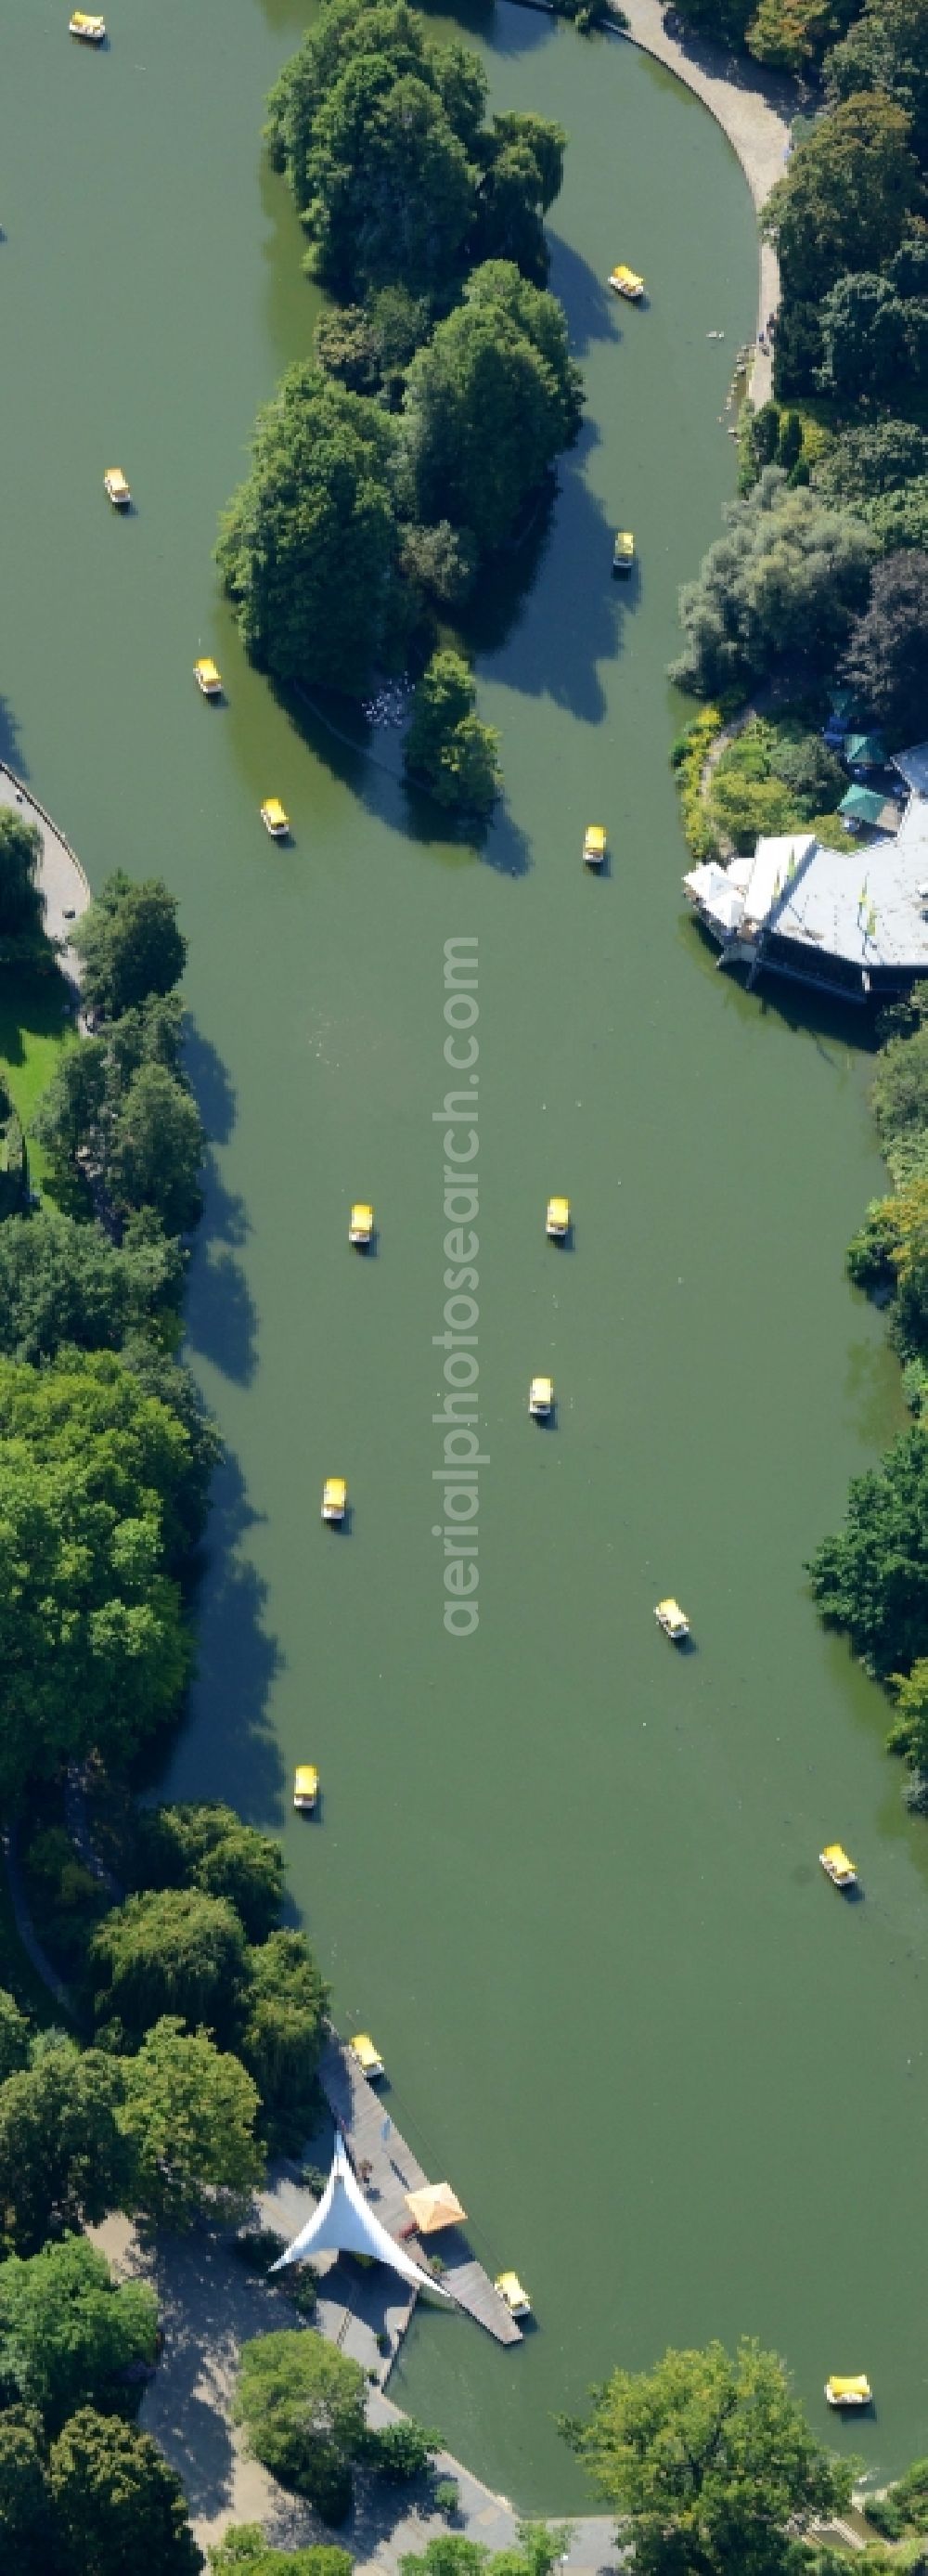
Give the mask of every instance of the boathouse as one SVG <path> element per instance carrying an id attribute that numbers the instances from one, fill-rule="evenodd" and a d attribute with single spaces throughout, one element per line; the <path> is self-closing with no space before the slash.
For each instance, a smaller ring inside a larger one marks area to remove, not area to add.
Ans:
<path id="1" fill-rule="evenodd" d="M 698 917 L 719 947 L 719 965 L 746 964 L 751 985 L 762 970 L 861 1000 L 897 994 L 919 977 L 928 977 L 928 743 L 894 755 L 893 764 L 909 792 L 896 830 L 882 830 L 863 846 L 838 852 L 804 832 L 759 840 L 753 856 L 699 865 L 684 877 L 684 891 Z"/>

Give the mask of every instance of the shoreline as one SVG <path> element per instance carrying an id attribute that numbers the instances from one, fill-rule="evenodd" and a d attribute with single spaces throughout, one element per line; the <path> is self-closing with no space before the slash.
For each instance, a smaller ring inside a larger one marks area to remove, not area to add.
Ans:
<path id="1" fill-rule="evenodd" d="M 798 87 L 788 75 L 769 75 L 713 42 L 693 35 L 685 44 L 672 32 L 659 0 L 622 0 L 628 26 L 617 31 L 665 66 L 697 97 L 722 128 L 742 168 L 758 216 L 784 166 L 789 141 L 791 117 L 799 107 Z M 772 392 L 772 359 L 769 347 L 761 350 L 757 335 L 780 303 L 779 262 L 772 244 L 760 241 L 757 326 L 747 392 L 757 409 Z"/>

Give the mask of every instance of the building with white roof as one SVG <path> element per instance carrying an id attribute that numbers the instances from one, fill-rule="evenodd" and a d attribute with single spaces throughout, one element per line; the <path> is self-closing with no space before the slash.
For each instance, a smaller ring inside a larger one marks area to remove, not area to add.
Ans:
<path id="1" fill-rule="evenodd" d="M 752 857 L 699 865 L 684 877 L 684 890 L 696 913 L 720 948 L 719 964 L 747 963 L 750 984 L 761 971 L 776 973 L 860 1000 L 897 993 L 928 972 L 928 747 L 928 742 L 895 756 L 892 763 L 910 791 L 896 834 L 881 833 L 861 847 L 838 852 L 804 832 L 760 840 Z"/>

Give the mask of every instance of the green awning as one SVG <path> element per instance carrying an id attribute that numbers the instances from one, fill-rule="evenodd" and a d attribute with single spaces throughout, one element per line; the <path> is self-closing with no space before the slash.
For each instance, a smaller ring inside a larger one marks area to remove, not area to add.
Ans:
<path id="1" fill-rule="evenodd" d="M 847 821 L 877 826 L 883 813 L 886 800 L 878 791 L 854 784 L 847 792 L 841 802 L 838 810 Z"/>
<path id="2" fill-rule="evenodd" d="M 847 734 L 843 747 L 844 757 L 849 766 L 866 768 L 881 768 L 885 761 L 885 750 L 882 740 L 877 734 Z"/>

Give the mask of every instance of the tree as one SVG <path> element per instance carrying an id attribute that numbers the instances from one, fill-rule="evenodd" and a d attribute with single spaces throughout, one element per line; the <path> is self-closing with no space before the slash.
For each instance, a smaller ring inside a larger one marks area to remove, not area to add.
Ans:
<path id="1" fill-rule="evenodd" d="M 474 207 L 475 173 L 434 88 L 420 76 L 395 69 L 383 55 L 363 54 L 349 62 L 321 101 L 315 116 L 306 172 L 311 194 L 307 211 L 318 253 L 319 273 L 337 289 L 355 293 L 401 279 L 413 295 L 436 293 L 460 268 Z"/>
<path id="2" fill-rule="evenodd" d="M 481 259 L 513 262 L 526 278 L 544 286 L 549 264 L 542 217 L 561 189 L 566 134 L 562 127 L 530 113 L 511 112 L 493 117 L 493 140 L 484 149 L 485 170 L 481 184 L 477 233 Z"/>
<path id="3" fill-rule="evenodd" d="M 168 1408 L 146 1394 L 113 1354 L 97 1353 L 63 1357 L 40 1373 L 0 1359 L 0 1659 L 4 1712 L 0 1760 L 0 1798 L 15 1802 L 27 1777 L 50 1773 L 63 1759 L 82 1758 L 96 1745 L 109 1759 L 124 1760 L 150 1730 L 176 1707 L 190 1665 L 178 1587 L 166 1570 L 172 1497 L 190 1469 L 189 1444 L 182 1424 Z"/>
<path id="4" fill-rule="evenodd" d="M 259 414 L 254 438 L 252 474 L 234 498 L 221 525 L 217 556 L 226 589 L 235 603 L 239 628 L 252 658 L 286 682 L 360 689 L 373 662 L 386 650 L 395 612 L 395 530 L 392 493 L 397 428 L 383 412 L 303 363 L 289 369 L 273 402 Z"/>
<path id="5" fill-rule="evenodd" d="M 928 60 L 926 56 L 923 0 L 867 0 L 842 41 L 827 54 L 823 71 L 831 96 L 841 101 L 866 91 L 879 92 L 893 99 L 910 120 L 912 146 L 923 168 L 928 160 Z"/>
<path id="6" fill-rule="evenodd" d="M 104 1917 L 90 1944 L 89 1962 L 98 2024 L 114 2024 L 122 2043 L 134 2048 L 159 2016 L 175 2013 L 192 2026 L 207 2024 L 229 2043 L 237 2028 L 246 1969 L 246 1944 L 242 1926 L 231 1904 L 193 1889 L 170 1889 L 134 1895 Z"/>
<path id="7" fill-rule="evenodd" d="M 862 392 L 877 386 L 881 389 L 906 372 L 908 353 L 906 309 L 885 277 L 868 272 L 859 272 L 839 278 L 824 300 L 821 316 L 823 360 L 820 376 L 822 387 L 844 403 L 852 400 Z"/>
<path id="8" fill-rule="evenodd" d="M 11 2408 L 0 2413 L 0 2555 L 13 2576 L 47 2576 L 50 2562 L 50 2501 L 41 2420 L 34 2411 Z"/>
<path id="9" fill-rule="evenodd" d="M 42 852 L 42 840 L 38 828 L 25 822 L 12 808 L 0 808 L 0 941 L 39 941 L 44 936 L 44 897 L 38 882 L 38 870 Z"/>
<path id="10" fill-rule="evenodd" d="M 482 2576 L 489 2564 L 490 2554 L 485 2544 L 475 2542 L 463 2534 L 441 2533 L 430 2539 L 421 2553 L 405 2553 L 399 2560 L 400 2576 Z"/>
<path id="11" fill-rule="evenodd" d="M 119 2121 L 123 2088 L 120 2068 L 114 2060 L 91 2048 L 81 2053 L 71 2041 L 54 2033 L 29 2067 L 13 2073 L 0 2088 L 0 2240 L 21 2255 L 38 2252 L 53 2222 L 65 2228 L 100 2222 L 112 2208 L 123 2205 L 128 2179 L 128 2162 Z"/>
<path id="12" fill-rule="evenodd" d="M 729 2576 L 748 2568 L 772 2576 L 794 2564 L 793 2532 L 850 2501 L 851 2471 L 830 2459 L 813 2438 L 780 2360 L 745 2340 L 732 2359 L 716 2341 L 701 2351 L 669 2351 L 650 2373 L 618 2370 L 596 2391 L 591 2415 L 584 2421 L 564 2421 L 562 2429 L 584 2463 L 600 2495 L 632 2526 L 634 2567 L 653 2576 Z"/>
<path id="13" fill-rule="evenodd" d="M 443 605 L 460 606 L 470 590 L 476 569 L 476 548 L 472 539 L 458 531 L 445 518 L 432 527 L 410 523 L 401 529 L 400 569 L 407 580 Z"/>
<path id="14" fill-rule="evenodd" d="M 210 2576 L 253 2576 L 352 2576 L 352 2560 L 349 2552 L 333 2545 L 315 2544 L 292 2550 L 280 2550 L 271 2546 L 259 2524 L 228 2527 L 221 2542 L 208 2550 Z"/>
<path id="15" fill-rule="evenodd" d="M 23 2069 L 28 2062 L 30 2025 L 27 2016 L 21 2011 L 14 1998 L 6 1989 L 0 1989 L 0 2087 L 8 2076 Z"/>
<path id="16" fill-rule="evenodd" d="M 156 1225 L 151 1232 L 128 1231 L 123 1248 L 117 1250 L 97 1223 L 81 1223 L 51 1207 L 46 1206 L 0 1224 L 0 1353 L 34 1365 L 55 1357 L 63 1343 L 86 1349 L 119 1349 L 130 1329 L 144 1326 L 150 1315 L 177 1308 L 185 1268 L 176 1248 Z"/>
<path id="17" fill-rule="evenodd" d="M 912 127 L 904 111 L 879 92 L 860 92 L 847 97 L 794 146 L 786 172 L 775 184 L 763 213 L 763 232 L 777 247 L 789 296 L 814 303 L 823 297 L 841 274 L 853 270 L 879 270 L 898 248 L 918 189 L 918 170 L 909 148 Z"/>
<path id="18" fill-rule="evenodd" d="M 928 476 L 922 476 L 900 491 L 890 492 L 875 499 L 867 509 L 866 515 L 883 552 L 890 554 L 905 548 L 928 553 Z"/>
<path id="19" fill-rule="evenodd" d="M 865 503 L 905 486 L 915 478 L 928 475 L 928 436 L 912 423 L 890 417 L 864 427 L 844 430 L 831 441 L 815 468 L 816 487 L 831 501 Z"/>
<path id="20" fill-rule="evenodd" d="M 49 1154 L 57 1178 L 65 1176 L 79 1149 L 97 1132 L 107 1098 L 107 1055 L 104 1043 L 96 1038 L 62 1050 L 51 1080 L 36 1109 L 31 1131 Z"/>
<path id="21" fill-rule="evenodd" d="M 430 2432 L 411 2419 L 404 2418 L 367 2434 L 365 2456 L 370 2465 L 390 2484 L 404 2484 L 424 2476 L 433 2464 L 436 2450 L 440 2447 L 441 2435 L 437 2432 Z"/>
<path id="22" fill-rule="evenodd" d="M 467 163 L 474 157 L 487 101 L 487 78 L 477 56 L 460 44 L 437 44 L 413 10 L 384 0 L 328 0 L 301 47 L 284 69 L 268 99 L 268 147 L 275 170 L 287 170 L 298 208 L 307 217 L 330 176 L 321 141 L 330 142 L 330 129 L 325 129 L 325 110 L 348 74 L 363 82 L 373 67 L 383 94 L 399 80 L 414 80 L 432 93 Z M 406 155 L 405 176 L 413 223 L 424 180 L 413 155 Z M 358 179 L 357 163 L 367 138 L 356 141 L 356 156 L 342 160 L 349 189 Z M 379 169 L 379 196 L 384 196 L 384 173 Z M 387 164 L 387 189 L 394 175 Z"/>
<path id="23" fill-rule="evenodd" d="M 30 2259 L 11 2257 L 0 2267 L 0 2403 L 35 2407 L 51 2436 L 57 2433 L 80 2402 L 102 2407 L 107 2413 L 128 2413 L 137 2401 L 139 2389 L 130 2374 L 154 2362 L 157 2334 L 157 2303 L 154 2291 L 143 2282 L 114 2283 L 105 2257 L 83 2238 L 69 2237 L 59 2243 L 48 2243 Z"/>
<path id="24" fill-rule="evenodd" d="M 404 746 L 404 758 L 410 778 L 422 781 L 441 805 L 481 816 L 489 815 L 500 791 L 501 779 L 497 761 L 498 733 L 480 723 L 475 714 L 476 692 L 467 664 L 453 651 L 435 653 L 414 692 L 411 720 Z"/>
<path id="25" fill-rule="evenodd" d="M 916 1425 L 898 1437 L 880 1467 L 852 1480 L 843 1531 L 821 1542 L 807 1568 L 823 1621 L 846 1631 L 854 1650 L 877 1675 L 908 1668 L 928 1650 L 928 1432 Z"/>
<path id="26" fill-rule="evenodd" d="M 928 1173 L 928 1028 L 923 1024 L 908 1037 L 891 1039 L 881 1052 L 871 1094 L 871 1103 L 881 1148 L 897 1186 Z"/>
<path id="27" fill-rule="evenodd" d="M 899 743 L 922 737 L 928 700 L 928 553 L 914 548 L 881 560 L 874 568 L 869 603 L 852 628 L 844 661 L 844 673 L 851 687 L 859 691 L 871 715 L 884 724 Z"/>
<path id="28" fill-rule="evenodd" d="M 757 61 L 784 70 L 800 72 L 820 53 L 823 44 L 834 31 L 835 14 L 832 0 L 759 0 L 759 4 L 748 24 L 745 35 L 746 49 Z"/>
<path id="29" fill-rule="evenodd" d="M 107 879 L 99 895 L 75 924 L 70 937 L 82 962 L 84 999 L 90 1008 L 113 1020 L 151 995 L 167 995 L 182 977 L 188 946 L 177 925 L 177 901 L 160 878 L 134 884 L 121 869 Z"/>
<path id="30" fill-rule="evenodd" d="M 904 1359 L 928 1358 L 928 1177 L 923 1172 L 882 1201 L 870 1203 L 864 1223 L 848 1248 L 847 1263 L 849 1275 L 857 1285 L 894 1299 L 891 1328 L 893 1342 Z"/>
<path id="31" fill-rule="evenodd" d="M 279 1930 L 250 1952 L 237 2046 L 261 2094 L 264 2133 L 275 2150 L 295 2152 L 301 2148 L 313 2124 L 315 2078 L 325 2034 L 325 2019 L 328 1991 L 302 1933 Z"/>
<path id="32" fill-rule="evenodd" d="M 121 1354 L 122 1363 L 146 1397 L 155 1400 L 175 1416 L 185 1437 L 175 1460 L 175 1470 L 168 1489 L 162 1492 L 162 1522 L 168 1567 L 183 1582 L 189 1580 L 196 1550 L 207 1526 L 211 1478 L 222 1452 L 222 1444 L 214 1422 L 205 1411 L 200 1391 L 189 1369 L 175 1361 L 146 1334 L 137 1333 L 128 1337 Z M 131 1219 L 124 1236 L 123 1252 L 127 1252 L 134 1224 Z"/>
<path id="33" fill-rule="evenodd" d="M 191 2532 L 182 2485 L 151 2437 L 86 2405 L 69 2420 L 51 2451 L 49 2472 L 57 2526 L 67 2568 L 77 2576 L 124 2576 L 129 2567 L 144 2567 L 147 2576 L 195 2576 L 205 2563 Z"/>
<path id="34" fill-rule="evenodd" d="M 290 2330 L 249 2340 L 242 2348 L 240 2380 L 234 2406 L 235 2419 L 244 2426 L 249 2450 L 275 2477 L 315 2504 L 324 2521 L 342 2521 L 352 2500 L 351 2463 L 363 2449 L 365 2440 L 365 2376 L 361 2367 L 311 2330 Z"/>
<path id="35" fill-rule="evenodd" d="M 899 1673 L 888 1676 L 896 1707 L 896 1715 L 887 1739 L 888 1749 L 894 1752 L 904 1752 L 912 1767 L 923 1774 L 928 1774 L 928 1658 L 918 1658 L 908 1674 Z"/>
<path id="36" fill-rule="evenodd" d="M 788 654 L 811 675 L 829 668 L 846 640 L 853 616 L 865 603 L 876 540 L 853 511 L 829 511 L 809 488 L 789 489 L 779 468 L 767 467 L 752 492 L 725 507 L 726 532 L 703 559 L 698 579 L 680 589 L 680 613 L 685 639 L 683 652 L 671 667 L 672 678 L 701 697 L 736 688 L 745 695 Z"/>
<path id="37" fill-rule="evenodd" d="M 115 1117 L 108 1169 L 108 1182 L 117 1207 L 154 1210 L 168 1234 L 180 1234 L 195 1226 L 203 1207 L 199 1179 L 205 1151 L 204 1132 L 197 1108 L 188 1087 L 157 1062 L 144 1063 L 130 1080 Z"/>
<path id="38" fill-rule="evenodd" d="M 227 1899 L 234 1908 L 251 1943 L 265 1942 L 279 1921 L 284 1891 L 283 1852 L 278 1840 L 243 1822 L 229 1806 L 218 1804 L 164 1805 L 142 1811 L 138 1823 L 136 1873 L 139 1885 L 150 1888 L 194 1886 L 210 1897 Z"/>
<path id="39" fill-rule="evenodd" d="M 576 437 L 580 418 L 579 374 L 568 353 L 565 316 L 553 297 L 524 280 L 511 262 L 492 261 L 471 273 L 463 304 L 438 325 L 430 342 L 416 354 L 409 369 L 404 405 L 406 463 L 419 520 L 433 523 L 446 516 L 454 525 L 472 531 L 481 552 L 491 552 L 504 541 L 528 495 L 538 488 L 557 454 Z"/>
<path id="40" fill-rule="evenodd" d="M 251 2078 L 235 2056 L 221 2053 L 204 2031 L 186 2035 L 178 2018 L 164 2015 L 148 2033 L 137 2055 L 121 2062 L 125 2099 L 121 2120 L 133 2160 L 132 2202 L 155 2224 L 182 2231 L 204 2214 L 231 2224 L 241 2219 L 264 2168 L 255 2132 L 259 2096 Z"/>

